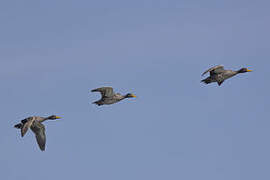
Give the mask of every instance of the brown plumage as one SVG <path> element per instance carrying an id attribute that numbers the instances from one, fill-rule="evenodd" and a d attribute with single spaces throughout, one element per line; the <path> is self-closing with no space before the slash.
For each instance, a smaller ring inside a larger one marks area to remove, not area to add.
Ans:
<path id="1" fill-rule="evenodd" d="M 37 142 L 41 150 L 44 151 L 45 149 L 46 141 L 45 126 L 41 123 L 47 120 L 51 120 L 60 119 L 60 117 L 58 116 L 53 115 L 48 117 L 43 117 L 35 116 L 29 117 L 21 121 L 21 123 L 16 124 L 14 127 L 18 129 L 21 129 L 21 135 L 22 137 L 25 135 L 29 128 L 33 131 L 36 137 Z"/>
<path id="2" fill-rule="evenodd" d="M 100 88 L 99 88 L 91 90 L 91 92 L 100 92 L 101 94 L 101 99 L 97 101 L 93 102 L 93 103 L 98 105 L 98 106 L 106 104 L 106 105 L 113 104 L 122 100 L 126 98 L 132 98 L 137 97 L 133 94 L 129 93 L 125 95 L 122 95 L 118 93 L 114 93 L 113 88 L 111 87 L 102 87 Z"/>
<path id="3" fill-rule="evenodd" d="M 237 71 L 229 70 L 225 70 L 223 66 L 221 65 L 217 65 L 219 66 L 215 66 L 209 69 L 202 74 L 202 76 L 209 72 L 210 72 L 210 76 L 205 79 L 202 80 L 203 83 L 208 84 L 213 82 L 217 82 L 219 86 L 227 79 L 228 79 L 240 73 L 250 72 L 252 71 L 246 68 L 241 68 L 241 69 Z"/>

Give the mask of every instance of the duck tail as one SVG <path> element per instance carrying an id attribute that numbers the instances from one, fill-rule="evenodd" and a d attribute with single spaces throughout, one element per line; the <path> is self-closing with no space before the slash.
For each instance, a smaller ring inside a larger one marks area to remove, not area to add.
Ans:
<path id="1" fill-rule="evenodd" d="M 95 104 L 99 106 L 103 105 L 100 101 L 96 101 L 91 104 Z"/>
<path id="2" fill-rule="evenodd" d="M 21 123 L 14 125 L 14 128 L 21 129 L 23 125 L 24 124 Z"/>
<path id="3" fill-rule="evenodd" d="M 92 89 L 91 92 L 98 92 L 98 89 Z"/>
<path id="4" fill-rule="evenodd" d="M 212 82 L 212 79 L 209 77 L 200 81 L 206 84 L 208 84 Z"/>

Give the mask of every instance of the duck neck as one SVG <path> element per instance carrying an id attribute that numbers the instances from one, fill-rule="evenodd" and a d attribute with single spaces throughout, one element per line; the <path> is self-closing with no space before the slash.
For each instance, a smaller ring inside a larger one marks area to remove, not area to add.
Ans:
<path id="1" fill-rule="evenodd" d="M 40 121 L 43 122 L 50 119 L 50 116 L 43 118 L 44 119 Z"/>
<path id="2" fill-rule="evenodd" d="M 231 71 L 231 75 L 234 76 L 238 74 L 240 72 L 238 71 Z"/>
<path id="3" fill-rule="evenodd" d="M 242 69 L 236 71 L 235 70 L 236 74 L 242 73 L 241 70 Z"/>

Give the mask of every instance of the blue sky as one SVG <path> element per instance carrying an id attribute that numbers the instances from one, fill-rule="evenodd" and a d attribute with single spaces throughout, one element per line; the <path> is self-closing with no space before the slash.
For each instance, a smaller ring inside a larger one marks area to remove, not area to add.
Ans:
<path id="1" fill-rule="evenodd" d="M 0 40 L 0 76 L 1 84 L 0 93 L 1 104 L 0 148 L 0 178 L 8 180 L 57 179 L 132 180 L 166 179 L 175 180 L 183 179 L 188 180 L 242 180 L 269 180 L 270 146 L 268 142 L 270 134 L 269 109 L 269 57 L 270 26 L 269 21 L 269 1 L 249 1 L 239 0 L 219 1 L 207 0 L 203 1 L 151 0 L 126 1 L 122 0 L 108 1 L 73 1 L 69 0 L 27 1 L 12 0 L 0 2 Z M 12 127 L 23 118 L 34 115 L 47 116 L 52 114 L 62 116 L 62 120 L 46 122 L 47 143 L 45 153 L 39 150 L 32 132 L 21 138 L 20 132 Z M 225 82 L 219 87 L 215 84 L 205 85 L 200 83 L 201 73 L 210 67 L 222 63 L 226 68 L 236 70 L 246 66 L 255 71 L 239 75 Z M 99 93 L 90 93 L 90 90 L 102 86 L 113 86 L 116 92 L 125 93 L 131 92 L 137 95 L 137 99 L 128 99 L 114 105 L 98 107 L 90 103 L 100 98 Z"/>

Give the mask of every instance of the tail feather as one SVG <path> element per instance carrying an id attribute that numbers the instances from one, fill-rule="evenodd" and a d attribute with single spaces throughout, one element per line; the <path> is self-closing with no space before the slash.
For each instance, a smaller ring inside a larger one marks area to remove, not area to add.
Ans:
<path id="1" fill-rule="evenodd" d="M 21 123 L 14 125 L 14 128 L 21 129 L 23 126 L 23 124 Z"/>
<path id="2" fill-rule="evenodd" d="M 91 90 L 91 92 L 97 92 L 98 90 L 99 89 L 95 89 Z"/>
<path id="3" fill-rule="evenodd" d="M 91 104 L 95 104 L 99 106 L 103 105 L 104 104 L 100 101 L 96 101 Z"/>
<path id="4" fill-rule="evenodd" d="M 209 77 L 200 81 L 204 83 L 206 84 L 210 84 L 209 83 L 213 82 L 211 78 Z"/>

